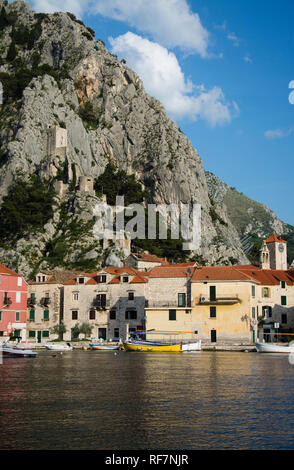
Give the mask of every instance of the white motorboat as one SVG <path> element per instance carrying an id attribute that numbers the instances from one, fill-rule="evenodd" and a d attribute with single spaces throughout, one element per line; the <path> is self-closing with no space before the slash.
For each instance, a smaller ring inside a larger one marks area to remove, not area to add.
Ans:
<path id="1" fill-rule="evenodd" d="M 33 351 L 27 347 L 22 347 L 18 345 L 12 345 L 7 343 L 3 343 L 0 347 L 0 354 L 1 354 L 5 357 L 36 357 L 38 353 Z"/>
<path id="2" fill-rule="evenodd" d="M 255 346 L 258 352 L 269 353 L 293 353 L 294 351 L 294 341 L 291 341 L 289 344 L 281 345 L 273 343 L 268 343 L 256 342 Z"/>
<path id="3" fill-rule="evenodd" d="M 183 342 L 182 345 L 182 350 L 183 352 L 188 351 L 201 351 L 201 340 L 200 340 L 196 342 Z"/>
<path id="4" fill-rule="evenodd" d="M 74 348 L 73 347 L 70 343 L 47 343 L 46 342 L 45 347 L 47 350 L 60 351 L 70 351 Z"/>

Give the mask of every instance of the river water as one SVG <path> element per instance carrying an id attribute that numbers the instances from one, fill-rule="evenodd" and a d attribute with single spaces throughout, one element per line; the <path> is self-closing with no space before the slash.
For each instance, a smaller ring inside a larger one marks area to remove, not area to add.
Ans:
<path id="1" fill-rule="evenodd" d="M 1 425 L 0 448 L 4 450 L 20 449 L 43 450 L 57 449 L 62 450 L 150 450 L 159 449 L 222 450 L 237 449 L 241 450 L 294 449 L 294 362 L 288 355 L 232 352 L 162 353 L 142 353 L 77 350 L 61 354 L 42 350 L 36 358 L 6 358 L 0 366 L 0 417 Z"/>

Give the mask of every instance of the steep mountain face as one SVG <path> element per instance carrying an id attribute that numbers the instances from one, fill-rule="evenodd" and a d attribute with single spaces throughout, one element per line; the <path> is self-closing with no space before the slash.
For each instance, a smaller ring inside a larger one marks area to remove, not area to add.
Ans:
<path id="1" fill-rule="evenodd" d="M 212 190 L 213 184 L 204 172 L 202 162 L 197 152 L 175 123 L 168 118 L 161 103 L 146 93 L 138 76 L 104 47 L 103 41 L 94 39 L 94 32 L 69 13 L 35 14 L 26 3 L 19 1 L 10 3 L 0 0 L 0 79 L 2 83 L 4 101 L 0 109 L 0 197 L 3 202 L 8 192 L 13 200 L 14 183 L 20 179 L 29 182 L 32 175 L 37 175 L 43 183 L 59 188 L 53 200 L 53 214 L 42 227 L 27 228 L 19 233 L 2 233 L 0 261 L 28 276 L 39 267 L 97 269 L 111 250 L 105 251 L 95 236 L 94 225 L 97 220 L 95 209 L 101 200 L 101 193 L 83 191 L 78 183 L 80 176 L 91 176 L 94 180 L 103 174 L 108 163 L 133 175 L 150 194 L 147 202 L 157 204 L 201 204 L 201 249 L 191 254 L 191 258 L 215 264 L 248 262 L 237 229 L 237 224 L 228 199 L 232 192 L 226 189 L 224 199 L 216 200 Z M 48 145 L 48 129 L 66 129 L 67 145 L 53 152 Z M 114 254 L 123 258 L 123 254 L 117 250 Z"/>
<path id="2" fill-rule="evenodd" d="M 267 206 L 251 199 L 226 184 L 216 176 L 210 172 L 205 172 L 209 194 L 211 198 L 215 201 L 216 206 L 224 207 L 231 222 L 238 232 L 241 240 L 244 251 L 248 255 L 252 254 L 252 261 L 258 261 L 258 251 L 261 245 L 261 241 L 274 233 L 281 235 L 284 239 L 288 241 L 288 262 L 292 263 L 294 255 L 294 227 L 281 221 Z"/>

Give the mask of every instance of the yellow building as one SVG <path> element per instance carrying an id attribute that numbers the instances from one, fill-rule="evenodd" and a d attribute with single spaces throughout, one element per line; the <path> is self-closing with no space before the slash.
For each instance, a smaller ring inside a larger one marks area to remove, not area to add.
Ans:
<path id="1" fill-rule="evenodd" d="M 157 267 L 149 272 L 148 295 L 149 303 L 146 309 L 146 329 L 154 329 L 158 332 L 166 331 L 175 333 L 174 339 L 200 339 L 205 342 L 246 343 L 254 343 L 258 337 L 270 341 L 274 333 L 294 332 L 294 270 L 287 270 L 287 243 L 274 234 L 264 242 L 261 251 L 261 266 L 250 265 L 240 266 L 214 266 L 202 267 L 188 263 L 181 265 L 174 265 Z M 168 336 L 161 333 L 156 339 L 166 340 Z M 150 333 L 148 339 L 155 338 L 154 333 Z"/>

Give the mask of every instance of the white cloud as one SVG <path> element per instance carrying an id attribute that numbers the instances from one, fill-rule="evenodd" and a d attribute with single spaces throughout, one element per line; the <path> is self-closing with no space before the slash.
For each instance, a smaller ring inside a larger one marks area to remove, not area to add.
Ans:
<path id="1" fill-rule="evenodd" d="M 273 130 L 266 130 L 264 134 L 267 139 L 275 139 L 284 138 L 292 134 L 294 130 L 291 126 L 288 130 L 277 129 Z"/>
<path id="2" fill-rule="evenodd" d="M 243 58 L 244 61 L 249 63 L 253 63 L 253 62 L 249 54 L 246 54 Z"/>
<path id="3" fill-rule="evenodd" d="M 228 39 L 233 42 L 234 46 L 238 47 L 240 42 L 240 40 L 236 35 L 235 33 L 228 33 L 227 35 L 227 39 Z"/>
<path id="4" fill-rule="evenodd" d="M 129 67 L 135 70 L 143 81 L 145 88 L 147 92 L 161 101 L 172 118 L 179 119 L 187 117 L 191 119 L 202 119 L 207 121 L 211 126 L 222 125 L 230 122 L 233 116 L 239 112 L 237 104 L 235 103 L 230 104 L 226 102 L 223 92 L 219 87 L 214 87 L 207 91 L 203 85 L 195 86 L 190 80 L 186 80 L 175 55 L 159 44 L 150 41 L 132 33 L 129 32 L 116 38 L 109 38 L 113 53 L 126 60 Z"/>
<path id="5" fill-rule="evenodd" d="M 38 12 L 52 13 L 61 11 L 66 12 L 70 12 L 74 14 L 79 17 L 82 17 L 83 13 L 88 10 L 87 9 L 89 5 L 89 0 L 64 0 L 61 4 L 59 0 L 31 0 L 30 2 L 34 10 Z"/>
<path id="6" fill-rule="evenodd" d="M 131 26 L 142 32 L 150 34 L 151 38 L 163 45 L 170 48 L 179 46 L 184 49 L 199 53 L 203 58 L 208 55 L 207 51 L 209 40 L 209 33 L 202 25 L 198 14 L 191 11 L 186 0 L 100 0 L 93 1 L 93 11 L 107 17 L 126 22 Z"/>

